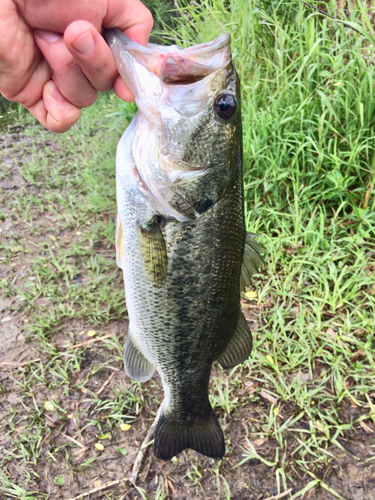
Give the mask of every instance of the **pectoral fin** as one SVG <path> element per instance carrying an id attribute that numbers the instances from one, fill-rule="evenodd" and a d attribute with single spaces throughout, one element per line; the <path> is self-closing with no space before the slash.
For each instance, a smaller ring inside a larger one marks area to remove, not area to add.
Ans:
<path id="1" fill-rule="evenodd" d="M 116 258 L 117 266 L 122 269 L 124 269 L 124 254 L 123 237 L 123 233 L 121 220 L 119 214 L 117 214 L 115 223 L 116 229 L 116 234 L 115 238 L 116 246 Z"/>
<path id="2" fill-rule="evenodd" d="M 259 271 L 261 265 L 265 263 L 260 253 L 264 251 L 264 247 L 255 240 L 255 234 L 247 232 L 246 236 L 243 262 L 241 270 L 241 290 L 245 290 L 245 287 L 251 284 L 251 277 Z"/>
<path id="3" fill-rule="evenodd" d="M 160 227 L 157 221 L 155 220 L 143 226 L 139 226 L 139 238 L 144 265 L 146 273 L 150 280 L 155 286 L 160 287 L 164 284 L 167 274 L 167 253 L 165 241 Z"/>
<path id="4" fill-rule="evenodd" d="M 126 373 L 132 378 L 139 381 L 144 382 L 148 380 L 152 377 L 154 371 L 154 367 L 144 356 L 135 344 L 131 336 L 130 329 L 129 327 L 129 332 L 127 336 L 125 345 L 124 354 L 124 365 Z"/>
<path id="5" fill-rule="evenodd" d="M 250 356 L 252 349 L 252 334 L 242 313 L 240 312 L 236 331 L 229 344 L 226 349 L 219 358 L 218 361 L 223 368 L 231 368 L 245 361 Z"/>

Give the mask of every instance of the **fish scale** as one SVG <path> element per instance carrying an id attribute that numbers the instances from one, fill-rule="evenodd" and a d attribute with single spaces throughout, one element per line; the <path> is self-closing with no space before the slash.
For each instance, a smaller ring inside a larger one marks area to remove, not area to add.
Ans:
<path id="1" fill-rule="evenodd" d="M 224 34 L 212 42 L 187 49 L 169 48 L 152 45 L 141 47 L 116 30 L 110 30 L 106 36 L 120 73 L 135 96 L 139 111 L 120 141 L 117 154 L 117 190 L 118 216 L 116 222 L 117 262 L 123 269 L 129 326 L 124 355 L 125 368 L 129 376 L 142 381 L 148 380 L 156 368 L 161 378 L 165 396 L 155 436 L 154 451 L 156 457 L 167 461 L 188 447 L 213 458 L 221 458 L 225 451 L 224 436 L 209 401 L 209 379 L 213 363 L 217 361 L 226 369 L 247 360 L 252 348 L 252 337 L 240 308 L 240 292 L 263 261 L 259 253 L 262 247 L 245 231 L 242 178 L 242 135 L 239 81 L 230 54 L 230 37 Z M 179 65 L 164 64 L 169 52 Z"/>

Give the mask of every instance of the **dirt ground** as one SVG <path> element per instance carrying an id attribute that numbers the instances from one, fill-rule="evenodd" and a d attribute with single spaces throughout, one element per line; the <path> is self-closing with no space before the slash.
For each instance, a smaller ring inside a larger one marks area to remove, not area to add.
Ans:
<path id="1" fill-rule="evenodd" d="M 108 320 L 93 321 L 89 316 L 65 317 L 46 328 L 48 336 L 30 331 L 29 324 L 38 322 L 38 308 L 44 318 L 50 303 L 48 297 L 41 295 L 31 302 L 25 295 L 28 283 L 39 279 L 35 272 L 35 260 L 42 257 L 43 242 L 47 241 L 53 226 L 61 248 L 71 249 L 79 239 L 76 227 L 56 227 L 49 210 L 33 208 L 32 225 L 11 206 L 19 196 L 38 197 L 44 188 L 28 181 L 23 172 L 23 165 L 31 159 L 34 141 L 21 131 L 11 129 L 2 133 L 0 139 L 2 175 L 0 179 L 1 200 L 0 235 L 1 243 L 0 280 L 12 285 L 0 290 L 0 420 L 1 498 L 44 498 L 59 499 L 87 498 L 139 499 L 143 498 L 258 500 L 299 497 L 311 500 L 342 498 L 346 500 L 375 500 L 374 425 L 368 422 L 355 428 L 327 438 L 324 453 L 327 461 L 306 468 L 304 473 L 295 467 L 294 456 L 313 432 L 311 423 L 304 417 L 298 418 L 300 411 L 292 402 L 280 401 L 278 410 L 283 422 L 295 419 L 295 423 L 283 432 L 283 450 L 278 439 L 264 432 L 265 416 L 271 412 L 272 397 L 267 398 L 266 381 L 251 374 L 246 365 L 231 376 L 215 367 L 212 391 L 230 385 L 229 395 L 222 407 L 215 408 L 226 436 L 227 452 L 220 464 L 189 450 L 167 463 L 155 459 L 148 446 L 140 471 L 136 487 L 128 481 L 135 459 L 162 398 L 159 376 L 144 384 L 133 383 L 124 373 L 121 356 L 127 329 L 127 321 L 111 311 Z M 92 246 L 92 252 L 109 260 L 114 278 L 111 285 L 122 293 L 122 277 L 115 269 L 115 249 L 98 242 Z M 343 425 L 361 416 L 361 411 L 349 398 L 338 402 Z M 40 132 L 39 147 L 47 147 L 53 163 L 61 152 L 61 146 L 51 134 Z M 254 303 L 244 302 L 246 316 L 252 328 L 256 331 L 259 310 Z M 54 376 L 56 365 L 70 362 L 78 364 L 62 373 L 60 380 Z M 77 288 L 86 284 L 84 272 L 71 280 Z M 128 430 L 121 431 L 120 422 L 130 423 Z M 91 337 L 87 334 L 91 329 L 97 333 Z M 103 443 L 103 451 L 94 446 Z M 255 458 L 254 450 L 262 459 Z"/>
<path id="2" fill-rule="evenodd" d="M 92 416 L 86 398 L 86 391 L 70 391 L 69 396 L 63 396 L 59 403 L 70 414 L 80 409 L 82 419 L 78 425 L 76 418 L 56 419 L 44 414 L 48 431 L 40 443 L 40 457 L 36 463 L 27 465 L 33 472 L 33 478 L 28 484 L 27 490 L 48 494 L 49 498 L 68 499 L 77 497 L 84 492 L 99 489 L 97 494 L 93 493 L 86 498 L 101 498 L 110 491 L 108 498 L 122 499 L 141 499 L 139 491 L 126 480 L 131 474 L 133 463 L 148 430 L 158 405 L 153 401 L 149 401 L 125 436 L 120 432 L 113 436 L 111 442 L 95 461 L 93 467 L 80 469 L 80 464 L 98 455 L 93 446 L 97 441 L 98 427 L 90 424 Z M 241 447 L 246 447 L 245 436 L 261 431 L 261 417 L 258 404 L 247 400 L 248 389 L 245 383 L 234 391 L 234 397 L 241 401 L 241 405 L 229 415 L 220 412 L 220 421 L 227 439 L 231 444 L 227 454 L 220 465 L 220 474 L 228 484 L 230 495 L 226 497 L 226 489 L 221 484 L 222 495 L 214 473 L 218 465 L 211 459 L 206 458 L 190 450 L 169 463 L 156 460 L 149 449 L 142 464 L 137 484 L 147 492 L 147 498 L 153 498 L 160 482 L 167 498 L 183 500 L 228 498 L 240 500 L 263 500 L 267 498 L 277 498 L 277 487 L 275 475 L 276 464 L 272 469 L 255 458 L 238 467 L 244 455 Z M 313 480 L 316 484 L 304 497 L 313 500 L 333 499 L 338 497 L 318 486 L 321 478 L 346 500 L 375 500 L 375 466 L 373 462 L 365 462 L 369 457 L 369 441 L 373 442 L 373 435 L 360 432 L 349 434 L 339 441 L 344 449 L 340 452 L 336 446 L 328 446 L 327 454 L 332 454 L 327 467 L 288 483 L 288 488 L 298 492 Z M 19 367 L 1 366 L 1 419 L 6 418 L 6 408 L 10 406 L 17 412 L 16 424 L 22 431 L 22 393 L 17 382 L 21 381 L 26 368 L 25 361 L 38 363 L 38 348 L 32 342 L 25 343 L 25 332 L 22 318 L 13 318 L 11 328 L 1 326 L 1 361 L 14 362 Z M 86 388 L 94 393 L 104 387 L 98 398 L 116 398 L 116 388 L 129 386 L 131 382 L 122 369 L 122 364 L 120 360 L 115 365 L 92 376 Z M 8 462 L 6 469 L 13 483 L 24 485 L 25 467 L 22 458 L 16 458 Z M 271 461 L 278 442 L 262 438 L 252 440 L 255 448 Z M 100 348 L 94 345 L 86 351 L 86 364 L 79 376 L 83 378 L 100 356 Z M 102 332 L 112 332 L 123 345 L 126 331 L 122 323 L 111 323 L 102 327 Z M 153 381 L 145 384 L 145 390 L 160 400 L 162 396 L 159 377 L 154 377 Z M 3 435 L 0 442 L 0 450 L 7 458 L 12 451 L 12 442 Z M 46 387 L 35 395 L 36 404 L 41 407 L 49 391 Z M 348 400 L 343 408 L 347 421 L 357 416 Z M 1 319 L 7 318 L 10 302 L 1 301 Z M 73 462 L 65 456 L 64 446 L 73 443 Z M 296 438 L 288 434 L 284 438 L 292 451 L 296 446 Z M 283 416 L 295 416 L 295 408 L 284 405 Z M 299 431 L 309 433 L 309 422 L 298 421 Z M 63 486 L 56 485 L 53 481 L 55 477 L 63 477 Z M 49 449 L 62 449 L 54 454 L 54 460 L 49 459 Z M 115 452 L 120 448 L 127 450 L 125 456 Z M 263 404 L 265 411 L 270 404 L 265 400 Z M 227 374 L 215 373 L 223 378 Z M 42 498 L 41 494 L 36 494 L 35 498 Z M 100 489 L 108 483 L 108 488 Z M 4 495 L 6 499 L 15 497 Z"/>

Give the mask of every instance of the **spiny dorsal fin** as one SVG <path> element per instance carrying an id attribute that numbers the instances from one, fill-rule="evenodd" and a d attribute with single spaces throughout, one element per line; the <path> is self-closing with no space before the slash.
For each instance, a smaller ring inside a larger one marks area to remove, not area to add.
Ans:
<path id="1" fill-rule="evenodd" d="M 265 263 L 260 253 L 264 251 L 264 247 L 255 240 L 255 234 L 247 232 L 246 236 L 244 252 L 243 262 L 241 270 L 241 290 L 245 290 L 245 287 L 251 284 L 251 277 L 259 271 L 261 265 Z"/>
<path id="2" fill-rule="evenodd" d="M 139 381 L 144 382 L 148 380 L 152 377 L 154 371 L 154 367 L 144 356 L 136 345 L 135 345 L 130 332 L 130 326 L 129 331 L 126 340 L 124 352 L 124 365 L 126 373 L 132 378 Z"/>
<path id="3" fill-rule="evenodd" d="M 115 242 L 116 244 L 116 258 L 117 266 L 122 269 L 124 269 L 124 254 L 123 237 L 123 233 L 121 220 L 119 214 L 118 215 L 117 213 L 115 222 L 116 230 Z"/>
<path id="4" fill-rule="evenodd" d="M 156 286 L 160 287 L 164 284 L 167 274 L 167 253 L 165 241 L 161 229 L 156 219 L 145 226 L 139 226 L 139 239 L 146 273 L 151 282 Z"/>
<path id="5" fill-rule="evenodd" d="M 226 349 L 221 355 L 218 360 L 223 368 L 231 368 L 245 361 L 250 356 L 252 349 L 252 335 L 242 312 L 240 311 L 237 327 L 235 333 Z"/>

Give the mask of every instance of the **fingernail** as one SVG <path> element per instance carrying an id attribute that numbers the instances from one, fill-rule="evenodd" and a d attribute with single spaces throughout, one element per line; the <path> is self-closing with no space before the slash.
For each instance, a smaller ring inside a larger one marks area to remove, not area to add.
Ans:
<path id="1" fill-rule="evenodd" d="M 58 33 L 51 31 L 44 30 L 38 29 L 39 30 L 35 30 L 36 35 L 46 42 L 51 43 L 53 43 L 59 40 L 59 39 L 63 36 Z"/>
<path id="2" fill-rule="evenodd" d="M 85 33 L 80 37 L 73 43 L 72 44 L 73 48 L 78 52 L 83 55 L 88 55 L 93 52 L 95 43 L 92 35 L 89 31 Z"/>

